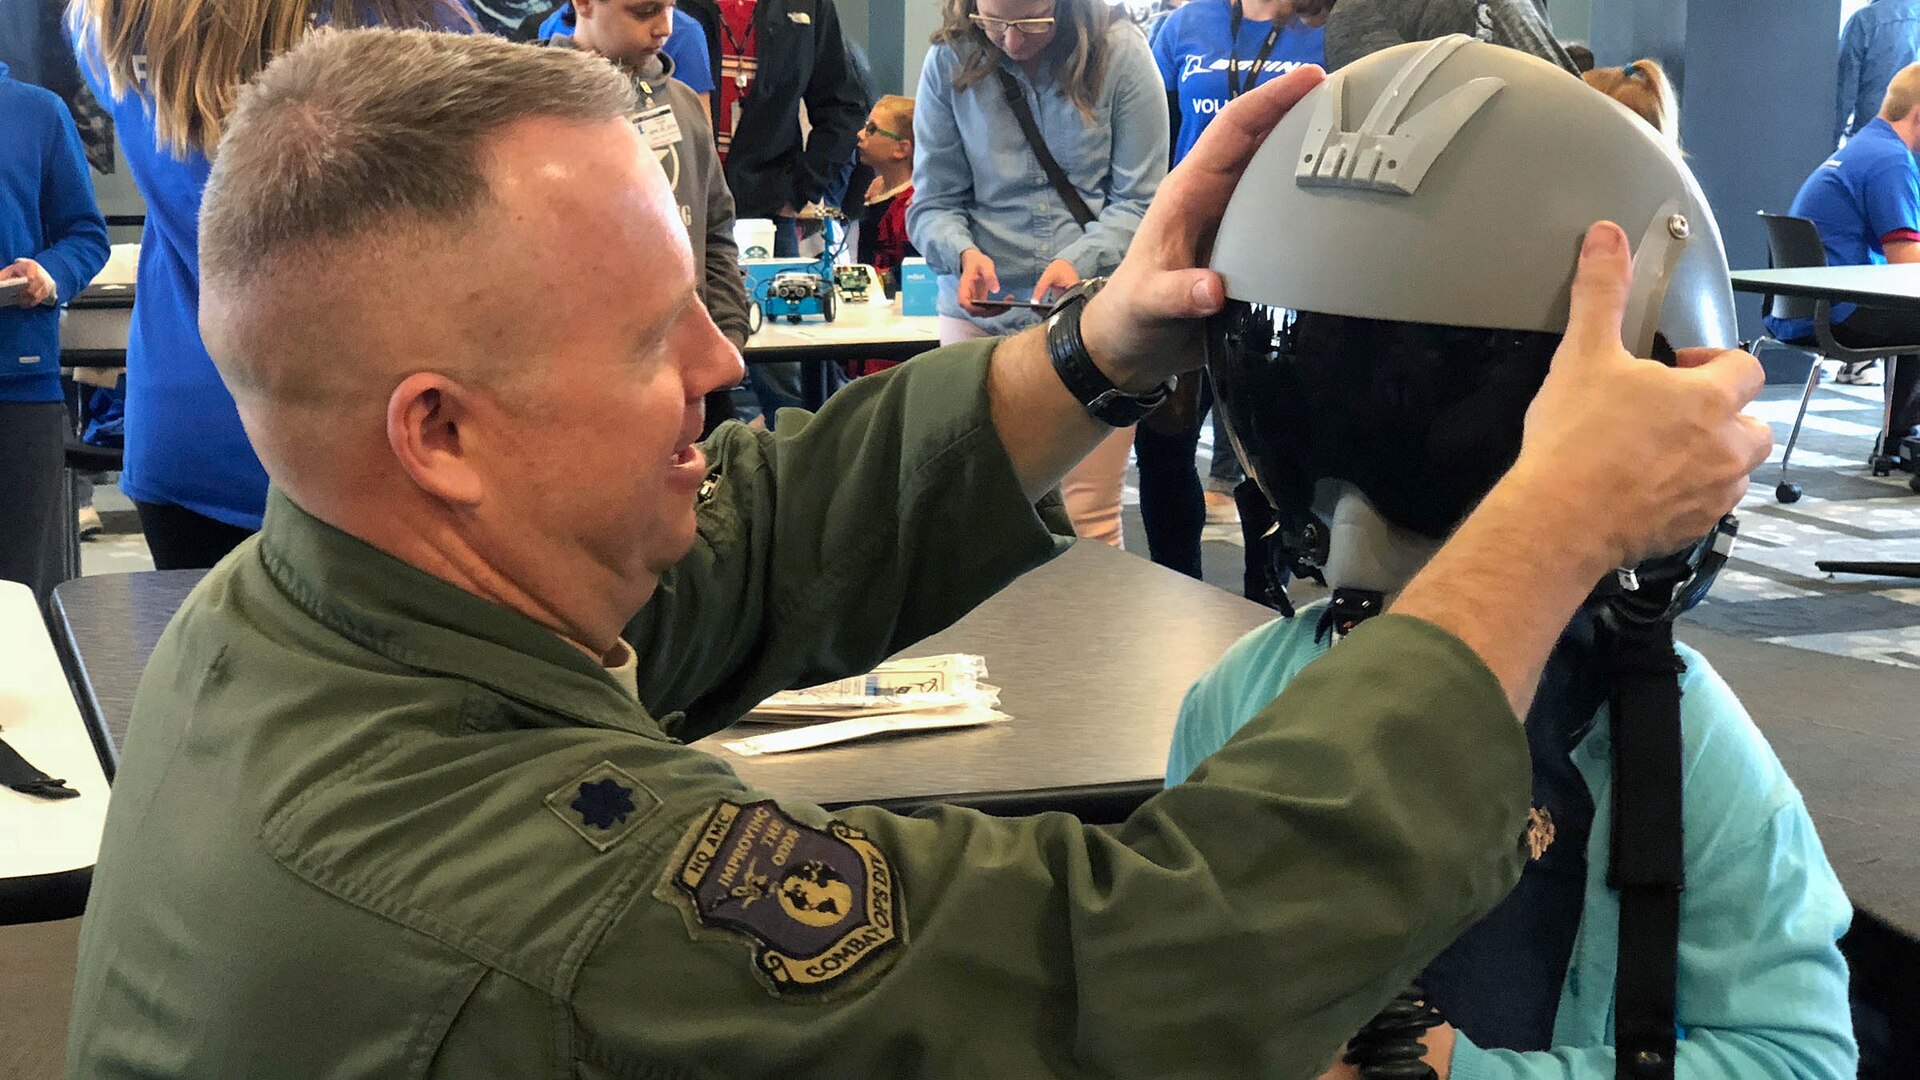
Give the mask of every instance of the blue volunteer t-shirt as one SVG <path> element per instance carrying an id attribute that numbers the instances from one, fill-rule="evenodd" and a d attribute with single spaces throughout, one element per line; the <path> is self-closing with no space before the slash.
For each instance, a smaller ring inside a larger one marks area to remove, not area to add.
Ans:
<path id="1" fill-rule="evenodd" d="M 64 303 L 79 293 L 100 269 L 109 255 L 106 226 L 96 207 L 83 148 L 65 104 L 51 92 L 10 77 L 8 64 L 0 62 L 0 269 L 23 257 L 36 260 L 54 281 L 58 300 Z M 12 299 L 0 300 L 0 402 L 57 402 L 62 400 L 59 366 L 59 308 L 49 305 L 21 309 Z"/>
<path id="2" fill-rule="evenodd" d="M 1282 27 L 1268 56 L 1258 72 L 1251 70 L 1273 25 L 1270 21 L 1242 20 L 1237 38 L 1232 36 L 1232 6 L 1229 0 L 1195 0 L 1169 14 L 1153 38 L 1153 52 L 1169 94 L 1178 94 L 1179 114 L 1172 161 L 1177 164 L 1187 153 L 1216 114 L 1229 100 L 1228 66 L 1236 64 L 1243 92 L 1306 64 L 1325 65 L 1324 33 L 1295 19 Z"/>
<path id="3" fill-rule="evenodd" d="M 714 87 L 711 57 L 703 27 L 694 17 L 675 7 L 671 17 L 671 33 L 662 51 L 672 64 L 671 75 L 698 93 L 711 93 Z M 559 34 L 572 34 L 575 21 L 573 6 L 569 3 L 563 5 L 548 16 L 538 30 L 538 39 L 544 42 Z"/>
<path id="4" fill-rule="evenodd" d="M 191 150 L 179 159 L 157 142 L 151 98 L 138 86 L 117 97 L 103 75 L 103 64 L 85 43 L 78 47 L 81 71 L 114 120 L 127 165 L 147 206 L 136 277 L 137 301 L 132 313 L 127 352 L 126 433 L 121 489 L 139 502 L 174 505 L 238 528 L 258 529 L 264 509 L 268 479 L 242 427 L 236 406 L 213 364 L 198 331 L 199 272 L 197 235 L 198 213 L 210 165 L 204 154 Z"/>
<path id="5" fill-rule="evenodd" d="M 1877 117 L 1809 176 L 1792 203 L 1790 214 L 1813 220 L 1823 241 L 1829 266 L 1882 264 L 1887 262 L 1882 243 L 1888 239 L 1920 240 L 1920 165 L 1887 121 Z M 1786 320 L 1769 317 L 1765 320 L 1771 335 L 1787 342 L 1813 336 L 1813 318 Z M 1855 305 L 1835 303 L 1831 309 L 1834 323 L 1843 322 L 1855 309 Z"/>

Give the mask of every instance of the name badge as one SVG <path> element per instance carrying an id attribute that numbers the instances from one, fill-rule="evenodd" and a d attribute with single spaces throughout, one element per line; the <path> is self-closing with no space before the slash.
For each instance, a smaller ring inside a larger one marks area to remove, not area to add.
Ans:
<path id="1" fill-rule="evenodd" d="M 682 138 L 681 130 L 669 104 L 663 104 L 643 111 L 638 116 L 636 122 L 650 149 L 662 151 L 680 142 Z"/>

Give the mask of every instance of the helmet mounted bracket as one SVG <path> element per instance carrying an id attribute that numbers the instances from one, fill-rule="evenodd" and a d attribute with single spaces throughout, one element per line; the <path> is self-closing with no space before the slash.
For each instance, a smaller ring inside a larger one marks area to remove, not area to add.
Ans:
<path id="1" fill-rule="evenodd" d="M 1473 79 L 1451 91 L 1410 118 L 1406 116 L 1413 98 L 1443 61 L 1474 39 L 1463 35 L 1452 35 L 1432 41 L 1418 58 L 1398 72 L 1357 130 L 1347 130 L 1345 74 L 1335 74 L 1320 98 L 1306 134 L 1295 176 L 1300 186 L 1347 187 L 1414 195 L 1433 163 L 1470 119 L 1507 86 L 1506 80 L 1490 76 Z"/>

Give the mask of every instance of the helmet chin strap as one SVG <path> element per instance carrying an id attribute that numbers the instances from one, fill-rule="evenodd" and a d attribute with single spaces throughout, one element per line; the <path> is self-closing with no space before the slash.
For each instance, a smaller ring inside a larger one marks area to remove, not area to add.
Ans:
<path id="1" fill-rule="evenodd" d="M 1317 636 L 1323 637 L 1330 631 L 1337 641 L 1361 622 L 1383 611 L 1388 599 L 1402 589 L 1441 547 L 1442 541 L 1430 539 L 1387 521 L 1359 489 L 1343 481 L 1323 481 L 1316 491 L 1315 509 L 1332 522 L 1324 577 L 1332 593 Z"/>

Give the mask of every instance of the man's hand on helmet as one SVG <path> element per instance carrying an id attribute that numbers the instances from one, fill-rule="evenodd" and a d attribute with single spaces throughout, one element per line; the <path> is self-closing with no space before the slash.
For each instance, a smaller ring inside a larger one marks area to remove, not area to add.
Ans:
<path id="1" fill-rule="evenodd" d="M 1080 326 L 1089 354 L 1118 388 L 1141 394 L 1203 364 L 1201 320 L 1221 310 L 1227 296 L 1220 275 L 1204 267 L 1215 231 L 1238 181 L 1261 143 L 1290 108 L 1325 78 L 1319 67 L 1303 67 L 1259 87 L 1228 104 L 1161 186 L 1124 258 L 1102 292 L 1089 301 Z"/>
<path id="2" fill-rule="evenodd" d="M 1569 325 L 1548 376 L 1528 411 L 1522 449 L 1509 481 L 1529 483 L 1545 497 L 1588 506 L 1593 523 L 1622 567 L 1678 550 L 1709 532 L 1746 490 L 1748 474 L 1766 460 L 1773 441 L 1768 425 L 1741 412 L 1765 382 L 1761 367 L 1751 355 L 1737 350 L 1680 349 L 1678 370 L 1631 355 L 1622 344 L 1621 327 L 1629 296 L 1631 265 L 1626 235 L 1615 224 L 1602 222 L 1588 231 L 1573 289 Z"/>

